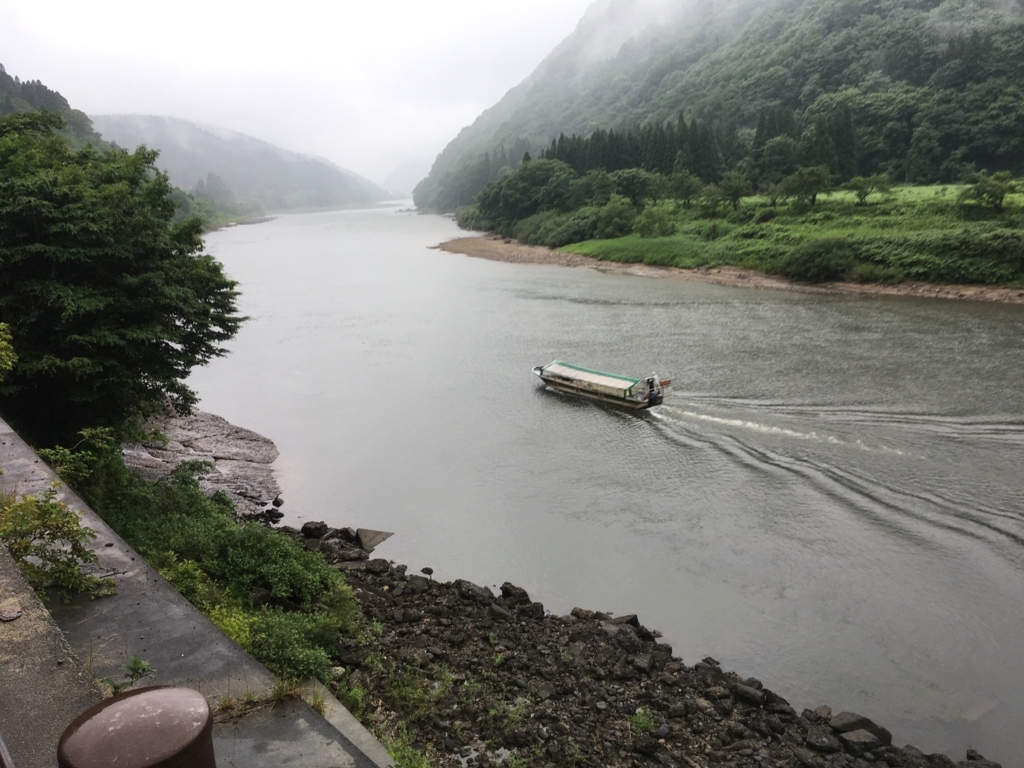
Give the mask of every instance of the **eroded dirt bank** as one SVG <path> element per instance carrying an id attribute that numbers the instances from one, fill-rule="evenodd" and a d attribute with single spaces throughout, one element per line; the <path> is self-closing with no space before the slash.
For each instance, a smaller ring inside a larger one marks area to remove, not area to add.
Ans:
<path id="1" fill-rule="evenodd" d="M 514 263 L 555 265 L 569 267 L 588 267 L 610 273 L 691 280 L 713 284 L 816 293 L 831 293 L 881 295 L 897 295 L 1024 304 L 1024 289 L 976 285 L 943 285 L 907 282 L 896 285 L 869 284 L 840 282 L 815 285 L 796 283 L 787 279 L 730 266 L 693 269 L 685 269 L 604 261 L 576 254 L 554 250 L 541 246 L 532 246 L 492 235 L 457 238 L 438 245 L 436 249 L 478 258 Z"/>

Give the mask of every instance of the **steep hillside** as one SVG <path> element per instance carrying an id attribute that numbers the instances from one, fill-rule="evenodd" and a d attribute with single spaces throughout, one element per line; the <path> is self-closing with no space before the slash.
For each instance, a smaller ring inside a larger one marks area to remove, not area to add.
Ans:
<path id="1" fill-rule="evenodd" d="M 735 0 L 713 4 L 684 1 L 604 0 L 591 7 L 573 34 L 555 49 L 534 73 L 450 142 L 416 192 L 419 207 L 445 211 L 471 202 L 478 190 L 508 167 L 515 168 L 527 148 L 535 154 L 561 133 L 587 136 L 597 129 L 623 130 L 683 118 L 739 130 L 749 153 L 760 118 L 768 114 L 781 115 L 791 133 L 848 113 L 856 136 L 856 170 L 864 175 L 882 171 L 901 181 L 953 180 L 972 169 L 1024 169 L 1024 0 Z"/>
<path id="2" fill-rule="evenodd" d="M 160 151 L 158 166 L 165 170 L 175 185 L 221 203 L 247 202 L 258 203 L 266 210 L 321 208 L 369 203 L 384 199 L 387 193 L 372 182 L 325 160 L 294 153 L 239 133 L 202 127 L 186 121 L 169 117 L 126 115 L 101 115 L 93 117 L 94 124 L 106 139 L 130 150 L 141 144 Z"/>
<path id="3" fill-rule="evenodd" d="M 0 117 L 17 112 L 44 109 L 62 114 L 68 124 L 63 132 L 75 149 L 91 143 L 99 148 L 105 146 L 100 137 L 94 130 L 91 121 L 85 113 L 71 108 L 68 102 L 60 93 L 49 88 L 39 81 L 21 81 L 19 77 L 9 75 L 0 63 Z"/>

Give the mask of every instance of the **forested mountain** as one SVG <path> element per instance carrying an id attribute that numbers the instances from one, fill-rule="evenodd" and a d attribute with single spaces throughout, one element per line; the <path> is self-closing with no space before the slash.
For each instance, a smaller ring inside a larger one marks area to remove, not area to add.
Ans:
<path id="1" fill-rule="evenodd" d="M 323 208 L 375 202 L 386 198 L 386 192 L 371 181 L 324 160 L 291 152 L 236 132 L 205 128 L 183 120 L 168 117 L 127 115 L 102 115 L 92 117 L 97 129 L 109 140 L 129 149 L 142 145 L 161 151 L 157 165 L 168 172 L 172 184 L 223 204 L 238 202 L 256 203 L 268 210 Z"/>
<path id="2" fill-rule="evenodd" d="M 978 170 L 1024 171 L 1024 0 L 730 0 L 713 4 L 688 0 L 601 0 L 589 9 L 575 31 L 524 81 L 462 132 L 441 152 L 429 176 L 416 187 L 416 205 L 427 210 L 450 210 L 471 203 L 483 185 L 519 165 L 525 151 L 565 160 L 578 169 L 640 167 L 650 171 L 686 170 L 711 183 L 735 169 L 755 184 L 779 173 L 765 167 L 765 156 L 780 167 L 827 165 L 838 183 L 857 175 L 885 174 L 899 182 L 957 181 Z M 623 151 L 610 160 L 579 159 L 582 143 L 600 147 L 619 146 Z M 692 158 L 695 134 L 707 155 L 703 166 Z M 597 141 L 580 142 L 598 132 Z"/>
<path id="3" fill-rule="evenodd" d="M 42 109 L 62 114 L 67 124 L 63 133 L 75 147 L 81 147 L 88 143 L 98 146 L 105 146 L 100 137 L 94 130 L 91 121 L 85 113 L 71 108 L 66 99 L 59 93 L 49 88 L 39 81 L 21 81 L 19 77 L 9 75 L 0 63 L 0 117 L 19 112 Z"/>

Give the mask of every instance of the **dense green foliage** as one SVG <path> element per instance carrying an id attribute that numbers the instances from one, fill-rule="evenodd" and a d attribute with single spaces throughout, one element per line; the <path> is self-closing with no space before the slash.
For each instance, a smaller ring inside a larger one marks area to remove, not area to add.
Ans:
<path id="1" fill-rule="evenodd" d="M 180 464 L 166 481 L 149 482 L 126 468 L 110 431 L 90 430 L 75 450 L 57 449 L 43 453 L 63 477 L 76 479 L 76 488 L 105 521 L 195 605 L 209 615 L 219 627 L 280 677 L 329 679 L 331 659 L 341 636 L 355 633 L 360 613 L 353 593 L 339 573 L 327 565 L 320 554 L 308 551 L 292 540 L 255 522 L 236 522 L 230 500 L 222 493 L 207 498 L 193 475 L 209 468 L 198 462 Z"/>
<path id="2" fill-rule="evenodd" d="M 737 209 L 709 217 L 698 208 L 687 209 L 677 204 L 671 218 L 676 234 L 648 240 L 635 233 L 619 239 L 589 241 L 563 247 L 563 249 L 607 260 L 689 268 L 731 265 L 779 274 L 807 282 L 842 280 L 897 283 L 906 280 L 945 283 L 1024 284 L 1024 201 L 1013 197 L 1001 215 L 982 205 L 959 203 L 958 187 L 916 187 L 899 189 L 875 202 L 859 203 L 854 192 L 836 192 L 819 200 L 814 210 L 797 202 L 773 206 L 767 197 L 744 198 Z"/>
<path id="3" fill-rule="evenodd" d="M 5 416 L 41 442 L 55 442 L 85 427 L 118 424 L 168 399 L 182 411 L 195 402 L 195 395 L 184 383 L 191 369 L 225 352 L 221 344 L 234 335 L 242 319 L 235 313 L 235 285 L 212 258 L 202 254 L 202 223 L 194 217 L 173 225 L 175 206 L 166 176 L 154 169 L 155 153 L 142 149 L 130 154 L 121 150 L 72 149 L 58 131 L 64 119 L 51 112 L 23 112 L 0 118 L 0 320 L 9 326 L 17 362 L 0 388 L 0 402 Z"/>
<path id="4" fill-rule="evenodd" d="M 92 122 L 86 114 L 78 110 L 72 109 L 67 101 L 60 93 L 49 88 L 39 81 L 22 81 L 16 76 L 9 75 L 0 63 L 0 118 L 19 112 L 34 111 L 42 109 L 60 114 L 66 122 L 61 132 L 75 148 L 80 148 L 88 144 L 101 148 L 108 148 L 93 128 Z"/>
<path id="5" fill-rule="evenodd" d="M 46 587 L 54 587 L 65 601 L 69 600 L 72 592 L 96 597 L 109 593 L 114 585 L 108 580 L 103 580 L 83 572 L 82 567 L 98 559 L 87 547 L 88 542 L 96 537 L 95 531 L 82 526 L 76 513 L 65 504 L 56 500 L 56 489 L 50 488 L 41 497 L 27 496 L 19 498 L 8 496 L 0 498 L 0 539 L 29 583 L 35 588 L 43 600 L 47 599 Z"/>
<path id="6" fill-rule="evenodd" d="M 647 28 L 605 58 L 592 56 L 596 38 L 614 35 L 623 13 L 617 2 L 609 3 L 604 16 L 588 19 L 531 76 L 450 143 L 416 191 L 416 205 L 427 210 L 450 210 L 473 202 L 476 192 L 514 166 L 494 159 L 515 143 L 513 158 L 545 146 L 548 158 L 564 160 L 578 172 L 635 167 L 666 174 L 686 168 L 710 184 L 732 170 L 764 188 L 802 167 L 827 166 L 835 183 L 881 174 L 902 183 L 956 183 L 981 170 L 1022 173 L 1024 163 L 1024 8 L 1019 2 L 946 0 L 734 0 L 711 5 L 680 3 L 677 15 Z"/>

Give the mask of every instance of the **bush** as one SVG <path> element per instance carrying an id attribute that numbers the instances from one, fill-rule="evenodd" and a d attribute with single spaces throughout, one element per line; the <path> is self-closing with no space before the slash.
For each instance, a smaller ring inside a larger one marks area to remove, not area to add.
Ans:
<path id="1" fill-rule="evenodd" d="M 599 239 L 610 239 L 622 237 L 632 232 L 636 215 L 635 207 L 624 197 L 614 193 L 607 204 L 600 209 L 597 219 L 595 237 Z"/>
<path id="2" fill-rule="evenodd" d="M 116 446 L 96 461 L 92 473 L 82 479 L 80 490 L 105 520 L 195 606 L 211 617 L 218 626 L 280 677 L 311 676 L 326 682 L 332 656 L 342 635 L 356 633 L 360 619 L 359 606 L 351 589 L 337 571 L 326 564 L 319 552 L 310 552 L 291 539 L 253 522 L 236 522 L 230 500 L 222 493 L 207 498 L 193 475 L 209 466 L 199 462 L 183 462 L 166 479 L 153 484 L 127 469 Z M 58 453 L 65 460 L 75 451 Z"/>
<path id="3" fill-rule="evenodd" d="M 596 236 L 598 219 L 600 208 L 585 207 L 571 213 L 562 213 L 554 211 L 546 211 L 523 220 L 515 227 L 515 237 L 526 244 L 541 245 L 556 248 L 572 243 L 588 240 Z"/>
<path id="4" fill-rule="evenodd" d="M 668 202 L 648 205 L 637 218 L 633 228 L 642 238 L 665 237 L 675 234 L 677 226 L 674 219 L 675 211 L 675 204 Z"/>
<path id="5" fill-rule="evenodd" d="M 836 238 L 814 240 L 804 243 L 782 259 L 777 265 L 776 272 L 791 279 L 814 283 L 819 283 L 843 279 L 856 263 L 853 251 L 848 240 Z"/>
<path id="6" fill-rule="evenodd" d="M 62 502 L 56 501 L 56 488 L 50 488 L 40 497 L 26 496 L 18 500 L 7 496 L 0 504 L 0 538 L 26 579 L 46 602 L 45 587 L 54 583 L 65 603 L 70 600 L 73 591 L 95 598 L 113 592 L 113 582 L 83 573 L 82 566 L 97 562 L 97 556 L 86 548 L 86 544 L 97 536 L 94 531 L 82 525 L 75 511 Z"/>
<path id="7" fill-rule="evenodd" d="M 480 231 L 491 231 L 494 227 L 493 223 L 483 214 L 480 211 L 477 205 L 470 205 L 458 209 L 455 214 L 456 222 L 460 228 L 467 230 Z"/>

